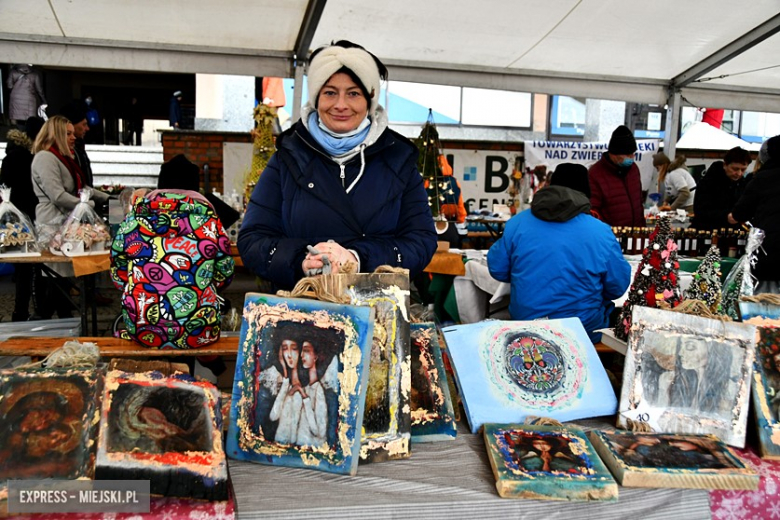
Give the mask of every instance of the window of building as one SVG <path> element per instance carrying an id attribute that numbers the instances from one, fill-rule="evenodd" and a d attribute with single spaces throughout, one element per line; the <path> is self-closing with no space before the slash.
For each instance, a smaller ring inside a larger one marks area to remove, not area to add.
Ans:
<path id="1" fill-rule="evenodd" d="M 572 136 L 580 136 L 584 135 L 585 127 L 585 119 L 586 107 L 585 100 L 566 96 L 552 95 L 550 125 L 551 135 Z"/>

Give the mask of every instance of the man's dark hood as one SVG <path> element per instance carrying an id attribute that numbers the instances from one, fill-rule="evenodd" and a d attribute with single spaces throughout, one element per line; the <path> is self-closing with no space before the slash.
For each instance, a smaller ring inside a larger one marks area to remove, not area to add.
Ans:
<path id="1" fill-rule="evenodd" d="M 534 195 L 531 207 L 532 214 L 541 220 L 555 222 L 565 222 L 582 213 L 589 214 L 590 210 L 590 206 L 589 199 L 581 192 L 561 186 L 549 186 L 539 191 Z"/>

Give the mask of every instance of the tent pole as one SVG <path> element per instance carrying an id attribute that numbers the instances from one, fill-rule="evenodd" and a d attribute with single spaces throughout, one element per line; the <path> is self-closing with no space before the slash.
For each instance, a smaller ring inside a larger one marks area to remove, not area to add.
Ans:
<path id="1" fill-rule="evenodd" d="M 664 139 L 664 152 L 670 159 L 674 159 L 676 148 L 676 143 L 678 139 L 677 130 L 679 127 L 681 107 L 681 91 L 676 89 L 670 93 L 667 103 L 666 112 Z"/>
<path id="2" fill-rule="evenodd" d="M 292 122 L 297 122 L 300 117 L 303 83 L 304 61 L 296 61 L 294 73 L 294 86 L 293 95 L 292 118 Z"/>

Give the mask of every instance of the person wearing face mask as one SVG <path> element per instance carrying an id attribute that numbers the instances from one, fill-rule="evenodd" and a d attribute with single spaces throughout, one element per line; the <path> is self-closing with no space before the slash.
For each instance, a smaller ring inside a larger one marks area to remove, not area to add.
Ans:
<path id="1" fill-rule="evenodd" d="M 328 262 L 335 274 L 351 263 L 361 272 L 373 272 L 380 264 L 409 269 L 411 278 L 422 271 L 429 262 L 436 248 L 436 235 L 426 192 L 416 165 L 417 149 L 410 141 L 388 128 L 387 114 L 379 104 L 380 81 L 387 78 L 387 69 L 376 57 L 358 45 L 347 41 L 340 41 L 312 52 L 308 70 L 309 101 L 302 109 L 301 119 L 277 138 L 275 153 L 270 160 L 249 200 L 237 243 L 244 266 L 281 289 L 289 289 L 306 274 L 318 273 Z"/>
<path id="2" fill-rule="evenodd" d="M 634 154 L 637 149 L 636 141 L 630 129 L 622 125 L 614 130 L 608 145 L 608 151 L 589 169 L 590 199 L 592 214 L 611 226 L 645 227 L 644 209 L 642 202 L 642 188 L 639 168 L 634 162 Z"/>
<path id="3" fill-rule="evenodd" d="M 701 230 L 709 230 L 730 227 L 738 227 L 738 224 L 731 224 L 728 219 L 728 215 L 752 179 L 752 175 L 744 176 L 745 172 L 751 162 L 750 152 L 739 147 L 735 147 L 727 152 L 723 161 L 717 161 L 712 164 L 698 183 L 694 203 L 694 216 L 691 223 L 691 227 Z"/>

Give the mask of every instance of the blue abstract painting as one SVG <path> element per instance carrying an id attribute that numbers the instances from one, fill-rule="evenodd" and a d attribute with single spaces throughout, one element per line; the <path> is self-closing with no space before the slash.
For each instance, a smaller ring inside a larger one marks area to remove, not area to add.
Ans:
<path id="1" fill-rule="evenodd" d="M 523 421 L 526 416 L 541 416 L 563 421 L 615 414 L 617 407 L 617 399 L 602 364 L 579 319 L 568 318 L 564 319 L 525 321 L 491 321 L 448 327 L 443 330 L 471 431 L 475 434 L 484 423 L 514 423 Z"/>
<path id="2" fill-rule="evenodd" d="M 264 294 L 248 293 L 245 299 L 231 406 L 227 443 L 227 455 L 232 458 L 272 465 L 308 468 L 334 473 L 355 475 L 358 463 L 373 327 L 373 308 L 278 297 Z"/>

